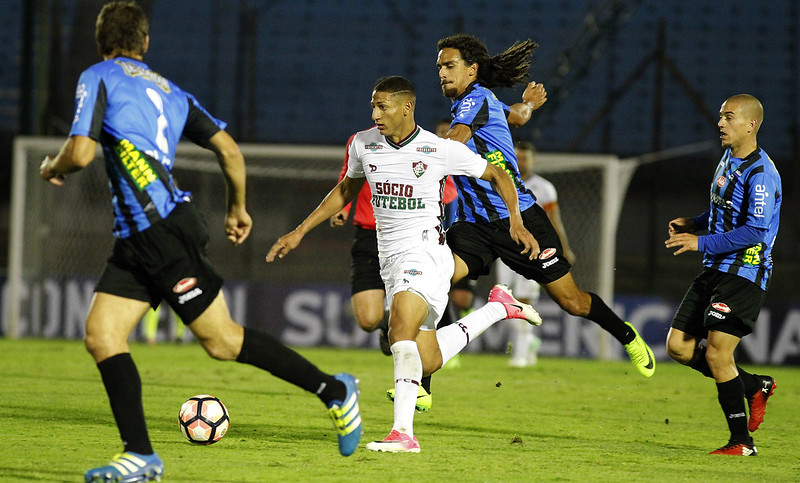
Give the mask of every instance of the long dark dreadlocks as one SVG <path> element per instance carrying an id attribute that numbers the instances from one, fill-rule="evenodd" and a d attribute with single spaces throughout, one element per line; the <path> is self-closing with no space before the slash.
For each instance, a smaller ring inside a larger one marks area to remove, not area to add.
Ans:
<path id="1" fill-rule="evenodd" d="M 531 64 L 531 57 L 534 49 L 538 47 L 537 43 L 529 39 L 515 42 L 511 47 L 493 57 L 489 56 L 488 50 L 483 41 L 474 36 L 467 34 L 456 34 L 441 39 L 437 45 L 437 49 L 451 48 L 459 50 L 464 61 L 469 65 L 478 63 L 477 81 L 486 88 L 503 87 L 512 87 L 518 83 L 525 83 L 528 77 L 528 71 Z"/>

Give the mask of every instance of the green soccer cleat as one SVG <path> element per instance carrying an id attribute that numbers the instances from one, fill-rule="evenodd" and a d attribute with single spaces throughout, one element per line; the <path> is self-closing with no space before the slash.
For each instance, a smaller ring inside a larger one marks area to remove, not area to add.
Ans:
<path id="1" fill-rule="evenodd" d="M 147 455 L 131 452 L 124 452 L 114 456 L 108 465 L 102 467 L 91 469 L 85 473 L 85 483 L 108 482 L 115 482 L 128 483 L 154 481 L 161 481 L 161 477 L 164 469 L 162 461 L 155 453 Z"/>
<path id="2" fill-rule="evenodd" d="M 343 401 L 334 400 L 328 406 L 329 410 L 329 414 L 336 428 L 339 448 L 341 455 L 348 456 L 354 453 L 359 443 L 362 433 L 362 421 L 358 402 L 359 398 L 358 381 L 352 374 L 340 373 L 333 376 L 338 380 L 344 383 L 346 388 L 346 394 Z"/>
<path id="3" fill-rule="evenodd" d="M 426 412 L 430 410 L 432 405 L 432 395 L 427 392 L 422 386 L 419 386 L 417 399 L 415 407 L 417 411 L 422 412 Z M 394 401 L 395 389 L 391 388 L 386 391 L 387 398 L 391 401 Z"/>
<path id="4" fill-rule="evenodd" d="M 446 369 L 450 370 L 455 369 L 462 367 L 461 354 L 457 353 L 446 363 L 442 367 L 442 369 Z"/>
<path id="5" fill-rule="evenodd" d="M 625 322 L 633 331 L 635 335 L 634 340 L 624 346 L 633 364 L 643 376 L 650 377 L 654 374 L 656 362 L 652 350 L 641 337 L 632 324 Z"/>

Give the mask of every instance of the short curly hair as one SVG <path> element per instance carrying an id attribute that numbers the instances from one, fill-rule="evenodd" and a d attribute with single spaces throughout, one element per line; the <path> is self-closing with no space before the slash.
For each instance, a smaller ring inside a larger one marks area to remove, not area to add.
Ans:
<path id="1" fill-rule="evenodd" d="M 109 55 L 116 51 L 127 52 L 140 55 L 144 55 L 146 39 L 149 33 L 149 22 L 142 8 L 133 1 L 128 2 L 119 1 L 106 4 L 102 9 L 97 18 L 95 35 L 100 55 Z"/>

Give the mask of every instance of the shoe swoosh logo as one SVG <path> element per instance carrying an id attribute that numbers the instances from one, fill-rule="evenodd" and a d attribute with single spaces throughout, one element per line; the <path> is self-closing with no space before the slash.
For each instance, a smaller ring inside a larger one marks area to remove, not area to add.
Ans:
<path id="1" fill-rule="evenodd" d="M 649 351 L 647 352 L 648 360 L 648 364 L 644 367 L 647 369 L 652 369 L 654 366 L 653 359 L 650 355 Z"/>

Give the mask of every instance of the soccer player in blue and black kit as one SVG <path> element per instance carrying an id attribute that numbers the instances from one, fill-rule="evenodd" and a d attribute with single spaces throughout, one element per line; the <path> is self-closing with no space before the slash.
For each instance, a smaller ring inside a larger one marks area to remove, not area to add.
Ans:
<path id="1" fill-rule="evenodd" d="M 613 335 L 625 348 L 632 362 L 640 373 L 646 377 L 652 376 L 655 370 L 655 360 L 652 351 L 631 324 L 623 321 L 595 294 L 582 291 L 574 281 L 559 238 L 543 209 L 537 205 L 535 196 L 524 184 L 519 172 L 509 125 L 524 125 L 533 112 L 547 100 L 542 85 L 530 82 L 522 95 L 523 102 L 509 106 L 498 100 L 489 88 L 510 87 L 525 80 L 530 63 L 530 57 L 537 44 L 529 40 L 516 43 L 500 54 L 490 57 L 487 48 L 481 40 L 469 34 L 458 34 L 441 39 L 438 43 L 437 65 L 443 94 L 453 100 L 451 111 L 453 118 L 447 137 L 462 142 L 494 164 L 506 170 L 517 185 L 519 202 L 525 225 L 538 241 L 537 251 L 524 255 L 520 248 L 508 235 L 508 213 L 494 189 L 479 180 L 454 177 L 459 194 L 458 220 L 447 232 L 447 242 L 457 259 L 453 283 L 465 277 L 474 279 L 489 272 L 494 260 L 498 258 L 517 273 L 542 285 L 553 300 L 569 314 L 589 319 Z"/>
<path id="2" fill-rule="evenodd" d="M 712 183 L 710 209 L 695 218 L 677 218 L 669 222 L 669 238 L 664 244 L 669 248 L 677 248 L 675 255 L 690 251 L 704 252 L 702 272 L 692 283 L 674 317 L 667 341 L 667 351 L 673 359 L 698 371 L 716 381 L 719 402 L 730 430 L 729 443 L 710 454 L 757 456 L 757 451 L 749 432 L 755 432 L 763 421 L 767 401 L 776 388 L 775 379 L 769 376 L 750 374 L 735 365 L 734 351 L 742 338 L 752 332 L 764 301 L 772 270 L 772 250 L 778 231 L 782 196 L 781 179 L 773 162 L 757 142 L 757 133 L 763 121 L 763 107 L 755 97 L 745 94 L 729 97 L 721 106 L 718 125 L 722 147 L 726 149 L 716 169 Z M 707 230 L 707 235 L 695 236 L 694 232 Z M 745 411 L 745 400 L 749 407 L 749 420 Z M 707 339 L 707 346 L 700 345 L 701 339 Z"/>
<path id="3" fill-rule="evenodd" d="M 337 431 L 340 451 L 345 456 L 356 450 L 361 434 L 357 381 L 349 374 L 328 375 L 271 336 L 238 325 L 231 318 L 221 290 L 222 280 L 205 256 L 208 237 L 204 221 L 191 203 L 189 193 L 176 188 L 171 172 L 177 143 L 182 135 L 217 154 L 227 185 L 226 237 L 237 246 L 247 239 L 253 222 L 245 207 L 245 168 L 243 156 L 234 140 L 224 131 L 225 124 L 209 115 L 194 98 L 141 62 L 149 44 L 149 25 L 143 10 L 133 2 L 113 2 L 102 8 L 96 23 L 96 38 L 103 60 L 83 72 L 78 83 L 74 117 L 70 135 L 57 156 L 45 158 L 40 167 L 40 177 L 61 186 L 65 174 L 82 169 L 94 159 L 97 142 L 102 145 L 115 217 L 113 232 L 116 241 L 96 289 L 86 322 L 85 346 L 97 363 L 124 446 L 124 452 L 115 456 L 108 465 L 87 471 L 85 481 L 160 481 L 164 465 L 151 446 L 144 416 L 140 376 L 129 352 L 128 336 L 148 310 L 165 300 L 193 332 L 209 355 L 220 360 L 234 360 L 261 368 L 316 395 L 326 404 Z"/>

